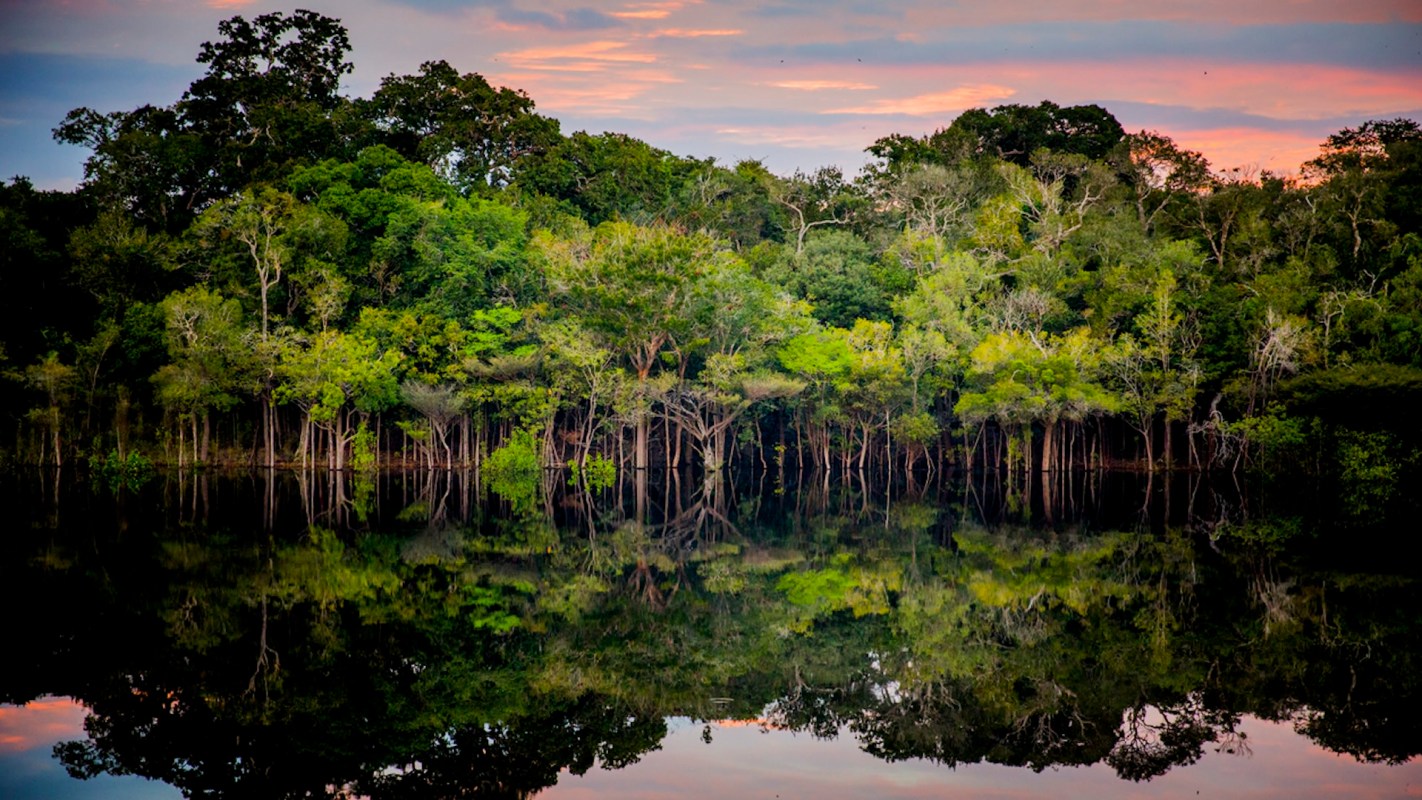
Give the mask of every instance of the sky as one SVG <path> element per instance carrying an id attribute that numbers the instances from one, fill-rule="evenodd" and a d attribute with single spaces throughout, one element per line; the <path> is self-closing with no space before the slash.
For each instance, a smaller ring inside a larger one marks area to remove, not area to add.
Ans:
<path id="1" fill-rule="evenodd" d="M 714 158 L 721 164 L 756 158 L 781 175 L 836 164 L 852 174 L 868 161 L 864 148 L 891 132 L 920 136 L 948 125 L 964 109 L 1015 103 L 1100 104 L 1130 131 L 1155 130 L 1206 156 L 1214 167 L 1295 172 L 1329 134 L 1371 119 L 1422 118 L 1422 3 L 1417 0 L 664 0 L 302 0 L 289 7 L 258 0 L 0 0 L 0 178 L 25 175 L 41 188 L 69 189 L 81 180 L 85 149 L 53 143 L 50 132 L 72 107 L 87 106 L 103 112 L 174 103 L 202 70 L 194 60 L 201 42 L 216 39 L 219 20 L 304 7 L 341 19 L 349 30 L 355 69 L 344 84 L 350 96 L 370 96 L 385 76 L 413 74 L 424 61 L 440 60 L 529 94 L 540 112 L 560 119 L 563 131 L 624 132 L 679 155 Z"/>

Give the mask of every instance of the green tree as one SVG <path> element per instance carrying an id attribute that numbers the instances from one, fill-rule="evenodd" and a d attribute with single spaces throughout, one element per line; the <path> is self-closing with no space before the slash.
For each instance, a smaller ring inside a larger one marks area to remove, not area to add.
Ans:
<path id="1" fill-rule="evenodd" d="M 726 257 L 707 236 L 679 233 L 663 226 L 645 227 L 624 223 L 606 223 L 574 240 L 558 240 L 548 235 L 539 241 L 548 263 L 548 278 L 555 295 L 576 314 L 585 328 L 625 359 L 638 383 L 644 403 L 650 402 L 649 380 L 668 346 L 685 345 L 688 321 L 686 311 L 689 294 L 712 262 Z M 635 417 L 634 467 L 647 468 L 649 419 L 645 406 Z"/>
<path id="2" fill-rule="evenodd" d="M 1209 163 L 1198 152 L 1182 149 L 1168 137 L 1153 131 L 1142 131 L 1124 137 L 1123 145 L 1112 158 L 1130 190 L 1139 225 L 1147 235 L 1154 232 L 1159 218 L 1181 202 L 1183 195 L 1201 190 L 1210 183 Z"/>
<path id="3" fill-rule="evenodd" d="M 303 410 L 303 427 L 298 456 L 304 467 L 318 449 L 317 433 L 325 433 L 328 468 L 340 471 L 346 468 L 349 444 L 368 415 L 394 405 L 399 391 L 394 372 L 397 358 L 393 351 L 380 349 L 374 341 L 338 331 L 327 331 L 285 341 L 278 369 L 279 382 L 275 395 L 278 402 L 295 402 Z"/>
<path id="4" fill-rule="evenodd" d="M 1173 460 L 1172 433 L 1175 424 L 1188 419 L 1193 407 L 1200 377 L 1200 369 L 1194 358 L 1198 343 L 1198 333 L 1194 323 L 1178 310 L 1176 279 L 1172 273 L 1165 271 L 1157 279 L 1150 307 L 1135 318 L 1135 325 L 1139 340 L 1128 333 L 1122 336 L 1114 352 L 1107 357 L 1119 388 L 1123 411 L 1128 414 L 1131 425 L 1143 438 L 1148 468 L 1154 470 L 1157 462 L 1155 446 L 1155 418 L 1163 417 L 1163 443 L 1161 454 L 1168 468 Z"/>
<path id="5" fill-rule="evenodd" d="M 340 80 L 354 69 L 345 59 L 350 49 L 348 33 L 338 20 L 305 9 L 289 13 L 267 13 L 248 20 L 238 15 L 218 23 L 221 39 L 202 44 L 196 61 L 207 66 L 207 73 L 192 84 L 177 107 L 185 127 L 202 139 L 210 175 L 198 202 L 214 200 L 244 188 L 253 181 L 272 181 L 296 164 L 312 164 L 332 154 L 342 142 L 332 115 L 346 101 L 340 93 Z"/>
<path id="6" fill-rule="evenodd" d="M 709 166 L 709 162 L 680 157 L 624 134 L 608 133 L 593 135 L 579 131 L 538 155 L 521 162 L 515 181 L 516 190 L 527 195 L 547 197 L 564 204 L 591 226 L 618 219 L 645 224 L 665 219 L 686 183 Z"/>
<path id="7" fill-rule="evenodd" d="M 443 60 L 423 63 L 415 75 L 385 77 L 371 99 L 360 104 L 361 112 L 372 119 L 388 144 L 404 156 L 426 164 L 463 192 L 480 192 L 504 187 L 513 179 L 522 160 L 541 155 L 561 141 L 557 120 L 534 113 L 534 102 L 523 91 L 493 86 L 477 73 L 461 74 Z"/>
<path id="8" fill-rule="evenodd" d="M 27 384 L 43 393 L 46 402 L 43 407 L 32 409 L 27 416 L 31 421 L 48 430 L 54 466 L 62 466 L 64 459 L 64 445 L 62 433 L 64 418 L 64 407 L 70 403 L 75 382 L 75 368 L 59 360 L 57 353 L 51 352 L 37 362 L 26 367 L 24 371 L 24 379 Z M 45 460 L 44 447 L 42 443 L 39 460 L 42 464 Z"/>
<path id="9" fill-rule="evenodd" d="M 159 401 L 174 415 L 178 434 L 178 464 L 184 463 L 183 444 L 185 422 L 192 427 L 192 463 L 209 462 L 211 437 L 211 411 L 227 411 L 238 403 L 242 395 L 259 386 L 253 375 L 253 332 L 245 328 L 239 302 L 202 287 L 194 287 L 169 296 L 160 305 L 166 324 L 166 339 L 170 362 L 153 375 Z"/>
<path id="10" fill-rule="evenodd" d="M 1063 420 L 1078 422 L 1094 414 L 1116 410 L 1119 401 L 1098 382 L 1103 365 L 1101 348 L 1086 329 L 1076 329 L 1060 337 L 1014 330 L 990 334 L 972 352 L 965 387 L 955 407 L 955 413 L 973 427 L 992 419 L 1012 436 L 1013 446 L 1009 451 L 1009 465 L 1026 462 L 1031 456 L 1031 431 L 1033 423 L 1041 424 L 1043 432 L 1040 467 L 1043 472 L 1056 468 L 1060 454 L 1056 451 L 1058 426 Z"/>
<path id="11" fill-rule="evenodd" d="M 883 320 L 888 318 L 892 284 L 900 283 L 899 275 L 886 274 L 885 264 L 875 260 L 872 246 L 851 232 L 842 230 L 828 230 L 811 233 L 798 254 L 785 247 L 777 264 L 765 271 L 764 278 L 787 289 L 795 296 L 809 302 L 815 318 L 827 326 L 848 328 L 858 319 Z M 900 265 L 889 263 L 888 267 L 897 271 Z"/>
<path id="12" fill-rule="evenodd" d="M 1059 153 L 1080 155 L 1092 160 L 1103 160 L 1121 141 L 1126 134 L 1119 122 L 1105 109 L 1096 105 L 1071 106 L 1063 107 L 1049 101 L 1044 101 L 1036 106 L 1010 104 L 990 109 L 970 109 L 957 116 L 949 129 L 965 133 L 974 155 L 998 158 L 1025 167 L 1034 155 L 1042 148 Z"/>

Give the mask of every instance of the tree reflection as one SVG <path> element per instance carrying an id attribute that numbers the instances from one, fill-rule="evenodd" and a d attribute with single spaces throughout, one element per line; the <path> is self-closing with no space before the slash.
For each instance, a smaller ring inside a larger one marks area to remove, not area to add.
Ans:
<path id="1" fill-rule="evenodd" d="M 359 514 L 342 478 L 266 475 L 247 481 L 184 476 L 142 490 L 174 501 L 169 507 L 69 489 L 62 518 L 30 493 L 7 507 L 31 508 L 30 535 L 6 541 L 4 600 L 17 607 L 53 597 L 16 626 L 17 658 L 0 681 L 7 702 L 68 693 L 91 707 L 86 740 L 61 744 L 56 754 L 73 775 L 134 774 L 169 782 L 189 796 L 368 796 L 373 798 L 528 796 L 568 772 L 625 766 L 660 745 L 669 715 L 701 720 L 744 719 L 820 737 L 852 736 L 866 752 L 888 761 L 925 757 L 948 765 L 988 762 L 1029 767 L 1106 763 L 1126 780 L 1145 781 L 1215 751 L 1247 751 L 1242 714 L 1288 721 L 1324 747 L 1367 761 L 1399 762 L 1421 752 L 1416 577 L 1393 558 L 1339 560 L 1311 522 L 1259 513 L 1260 505 L 1188 484 L 1167 515 L 1130 528 L 1140 503 L 1128 503 L 1124 528 L 1108 525 L 1089 498 L 1130 494 L 1097 478 L 1054 489 L 1050 507 L 1012 517 L 991 482 L 895 496 L 861 482 L 810 481 L 779 494 L 735 497 L 726 489 L 666 482 L 628 493 L 539 490 L 542 503 L 480 495 L 477 483 L 449 472 L 384 475 Z"/>

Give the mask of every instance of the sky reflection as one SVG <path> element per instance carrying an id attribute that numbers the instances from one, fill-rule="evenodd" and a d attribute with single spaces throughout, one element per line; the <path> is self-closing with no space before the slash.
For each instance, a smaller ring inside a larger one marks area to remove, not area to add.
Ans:
<path id="1" fill-rule="evenodd" d="M 711 746 L 701 740 L 702 726 L 683 719 L 672 725 L 660 751 L 647 754 L 640 763 L 618 771 L 593 770 L 581 777 L 564 773 L 558 784 L 538 796 L 563 800 L 609 797 L 652 799 L 684 797 L 814 798 L 1000 798 L 1090 797 L 1095 798 L 1193 798 L 1198 797 L 1269 798 L 1389 798 L 1422 796 L 1422 764 L 1415 760 L 1396 767 L 1361 764 L 1350 757 L 1325 751 L 1294 732 L 1290 725 L 1245 717 L 1241 727 L 1248 735 L 1248 753 L 1216 753 L 1211 746 L 1197 765 L 1177 768 L 1144 784 L 1121 780 L 1107 765 L 1055 768 L 1036 773 L 1028 769 L 988 764 L 963 765 L 953 769 L 919 759 L 890 764 L 862 752 L 850 734 L 831 741 L 752 726 L 713 725 Z"/>
<path id="2" fill-rule="evenodd" d="M 70 777 L 52 755 L 52 748 L 60 741 L 84 738 L 85 707 L 70 698 L 46 696 L 21 706 L 0 704 L 0 798 L 7 800 L 54 800 L 58 798 L 101 798 L 117 800 L 156 800 L 182 796 L 175 788 L 137 777 L 104 775 L 88 781 L 81 781 Z"/>
<path id="3" fill-rule="evenodd" d="M 1214 797 L 1251 798 L 1373 798 L 1422 797 L 1422 761 L 1393 766 L 1363 764 L 1347 756 L 1325 751 L 1294 732 L 1291 725 L 1245 717 L 1241 727 L 1248 735 L 1248 751 L 1229 754 L 1208 748 L 1200 764 L 1175 769 L 1147 783 L 1123 782 L 1106 764 L 1048 769 L 1038 774 L 1028 769 L 990 764 L 963 765 L 953 769 L 919 759 L 890 764 L 861 751 L 850 733 L 830 741 L 745 723 L 711 723 L 711 745 L 702 740 L 703 725 L 683 718 L 673 720 L 659 750 L 645 755 L 639 763 L 618 771 L 595 768 L 583 777 L 563 772 L 558 784 L 537 795 L 544 798 L 638 798 L 727 797 L 904 798 L 1031 798 L 1054 797 L 1133 798 Z M 84 708 L 69 698 L 44 698 L 23 706 L 0 705 L 0 796 L 13 800 L 62 797 L 107 797 L 145 800 L 180 796 L 172 787 L 132 777 L 103 776 L 87 782 L 70 779 L 49 752 L 56 742 L 83 737 Z"/>

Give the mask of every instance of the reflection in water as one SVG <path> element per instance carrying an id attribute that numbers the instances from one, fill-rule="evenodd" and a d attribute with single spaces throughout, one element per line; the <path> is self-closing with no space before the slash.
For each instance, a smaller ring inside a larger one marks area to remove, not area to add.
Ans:
<path id="1" fill-rule="evenodd" d="M 528 795 L 596 764 L 616 770 L 667 743 L 667 717 L 688 717 L 712 740 L 727 719 L 852 743 L 882 763 L 922 758 L 945 765 L 1103 766 L 1127 781 L 1154 780 L 1213 751 L 1244 753 L 1254 748 L 1241 716 L 1286 722 L 1323 747 L 1368 763 L 1401 763 L 1419 753 L 1416 569 L 1387 553 L 1400 545 L 1385 526 L 1339 528 L 1317 496 L 1306 505 L 1191 475 L 1175 480 L 1063 473 L 1027 489 L 981 474 L 959 481 L 879 488 L 859 478 L 768 479 L 764 485 L 626 479 L 595 493 L 567 488 L 550 472 L 540 485 L 484 487 L 463 472 L 403 472 L 370 476 L 261 472 L 235 477 L 171 473 L 136 495 L 24 478 L 2 487 L 19 535 L 5 540 L 5 602 L 33 610 L 17 619 L 0 701 L 17 703 L 48 695 L 75 696 L 92 710 L 85 736 L 55 748 L 71 775 L 132 774 L 163 780 L 191 795 L 430 797 Z M 1371 547 L 1341 548 L 1366 533 Z"/>

